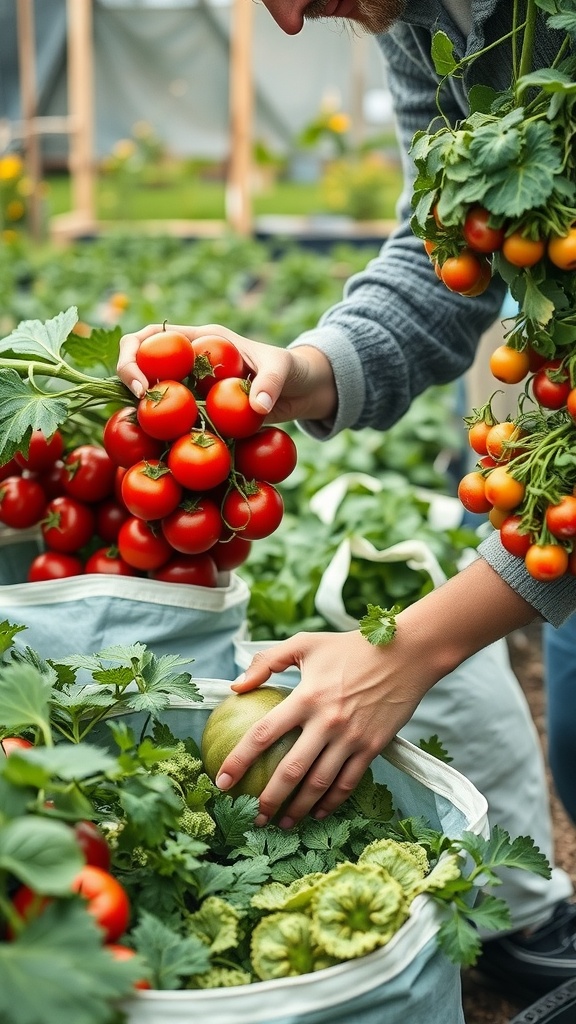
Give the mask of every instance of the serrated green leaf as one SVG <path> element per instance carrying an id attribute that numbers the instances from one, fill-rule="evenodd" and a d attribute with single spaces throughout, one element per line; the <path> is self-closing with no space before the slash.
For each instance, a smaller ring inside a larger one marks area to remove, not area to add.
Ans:
<path id="1" fill-rule="evenodd" d="M 448 753 L 436 733 L 427 740 L 421 739 L 419 741 L 419 747 L 423 750 L 445 763 L 450 763 L 453 759 Z"/>
<path id="2" fill-rule="evenodd" d="M 60 353 L 62 346 L 78 320 L 78 311 L 76 307 L 70 307 L 69 309 L 44 322 L 37 320 L 22 321 L 6 338 L 0 340 L 0 353 L 8 351 L 14 352 L 19 355 L 24 355 L 40 357 L 44 361 L 56 363 L 60 361 Z"/>
<path id="3" fill-rule="evenodd" d="M 116 769 L 117 763 L 115 758 L 99 747 L 84 742 L 80 745 L 70 744 L 58 744 L 53 747 L 34 747 L 14 754 L 10 759 L 10 764 L 25 763 L 43 770 L 47 778 L 56 777 L 66 781 L 80 780 L 99 775 L 103 775 Z"/>
<path id="4" fill-rule="evenodd" d="M 15 369 L 0 370 L 0 464 L 4 464 L 22 447 L 26 450 L 32 430 L 41 430 L 49 438 L 68 416 L 68 406 L 66 401 L 57 394 L 45 394 L 33 391 L 29 382 L 21 379 Z"/>
<path id="5" fill-rule="evenodd" d="M 555 311 L 555 306 L 553 301 L 547 297 L 537 285 L 532 274 L 526 272 L 525 279 L 525 288 L 522 306 L 524 312 L 527 318 L 542 326 L 547 325 L 551 320 Z"/>
<path id="6" fill-rule="evenodd" d="M 360 619 L 359 626 L 361 635 L 367 639 L 373 646 L 381 646 L 390 643 L 396 634 L 396 615 L 400 610 L 399 606 L 395 606 L 390 609 L 384 609 L 377 605 L 367 604 L 367 614 Z"/>
<path id="7" fill-rule="evenodd" d="M 15 634 L 16 635 L 20 632 L 25 630 L 27 627 L 23 625 L 10 624 L 8 620 L 3 620 L 0 624 L 0 655 L 4 654 L 12 645 Z"/>
<path id="8" fill-rule="evenodd" d="M 479 928 L 488 931 L 493 931 L 509 929 L 512 924 L 510 909 L 504 900 L 489 894 L 482 893 L 475 905 L 468 910 L 467 917 Z"/>
<path id="9" fill-rule="evenodd" d="M 117 326 L 111 329 L 94 328 L 88 338 L 73 334 L 69 335 L 63 347 L 66 353 L 80 369 L 89 369 L 101 365 L 108 374 L 115 375 L 119 351 L 119 343 L 122 333 L 121 328 Z"/>
<path id="10" fill-rule="evenodd" d="M 182 980 L 194 974 L 201 974 L 210 968 L 210 951 L 208 946 L 194 934 L 184 938 L 150 913 L 143 911 L 140 915 L 140 919 L 132 934 L 136 949 L 140 952 L 151 969 L 153 988 L 161 990 L 172 990 L 180 987 Z"/>
<path id="11" fill-rule="evenodd" d="M 533 872 L 545 878 L 549 878 L 551 873 L 549 862 L 542 852 L 538 850 L 531 837 L 521 836 L 511 841 L 508 833 L 498 825 L 492 828 L 489 839 L 465 831 L 458 843 L 474 858 L 475 862 L 491 869 L 502 867 L 514 867 Z"/>
<path id="12" fill-rule="evenodd" d="M 451 961 L 462 966 L 471 966 L 477 961 L 481 948 L 481 941 L 478 931 L 462 913 L 453 905 L 446 909 L 446 916 L 441 925 L 438 934 L 438 941 L 441 949 Z"/>
<path id="13" fill-rule="evenodd" d="M 555 143 L 550 126 L 542 122 L 526 125 L 521 156 L 515 163 L 492 172 L 490 183 L 485 196 L 485 205 L 495 214 L 503 214 L 511 218 L 520 217 L 527 211 L 544 205 L 554 191 L 554 175 L 559 174 L 562 169 L 562 158 Z"/>
<path id="14" fill-rule="evenodd" d="M 438 75 L 442 77 L 452 74 L 459 64 L 454 57 L 454 45 L 451 39 L 443 32 L 439 31 L 434 34 L 432 41 L 431 54 L 435 69 Z"/>

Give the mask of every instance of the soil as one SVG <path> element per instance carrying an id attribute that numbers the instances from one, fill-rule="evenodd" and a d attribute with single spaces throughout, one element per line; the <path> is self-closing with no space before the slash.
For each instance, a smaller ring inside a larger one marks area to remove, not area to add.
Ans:
<path id="1" fill-rule="evenodd" d="M 508 639 L 512 664 L 528 701 L 540 736 L 545 758 L 547 754 L 545 711 L 545 698 L 541 649 L 541 627 L 537 624 L 533 624 L 526 629 L 515 632 Z M 501 994 L 486 987 L 486 982 L 473 970 L 463 972 L 463 1001 L 466 1024 L 506 1024 L 534 1001 L 528 998 L 523 1002 L 505 998 Z M 568 872 L 576 884 L 576 827 L 571 823 L 555 793 L 551 777 L 549 777 L 551 803 L 556 849 L 555 862 Z"/>

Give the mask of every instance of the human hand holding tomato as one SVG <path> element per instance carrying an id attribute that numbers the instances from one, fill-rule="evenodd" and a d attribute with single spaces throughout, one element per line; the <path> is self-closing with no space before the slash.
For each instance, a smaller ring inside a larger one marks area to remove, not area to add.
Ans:
<path id="1" fill-rule="evenodd" d="M 277 423 L 306 418 L 318 420 L 333 417 L 337 404 L 337 395 L 331 365 L 324 354 L 310 345 L 287 349 L 250 340 L 220 325 L 185 326 L 181 325 L 166 325 L 166 330 L 181 332 L 194 344 L 200 339 L 215 335 L 232 343 L 241 352 L 247 373 L 251 376 L 250 405 L 255 412 L 264 416 L 267 423 Z M 150 383 L 137 362 L 138 351 L 143 342 L 162 331 L 162 325 L 152 324 L 134 333 L 124 335 L 121 339 L 117 371 L 119 377 L 139 399 L 143 396 Z"/>

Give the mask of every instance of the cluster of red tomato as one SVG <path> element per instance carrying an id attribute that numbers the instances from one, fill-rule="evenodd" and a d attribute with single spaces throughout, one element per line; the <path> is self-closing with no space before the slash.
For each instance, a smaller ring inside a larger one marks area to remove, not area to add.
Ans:
<path id="1" fill-rule="evenodd" d="M 206 336 L 192 343 L 183 333 L 163 330 L 143 343 L 136 358 L 151 385 L 136 407 L 130 405 L 113 412 L 104 426 L 102 444 L 82 444 L 66 454 L 59 431 L 49 438 L 34 430 L 26 458 L 20 453 L 0 471 L 0 522 L 17 529 L 39 524 L 46 550 L 31 563 L 28 579 L 34 581 L 88 573 L 147 575 L 157 580 L 215 587 L 220 573 L 236 568 L 247 559 L 253 541 L 268 536 L 279 526 L 285 509 L 277 485 L 296 467 L 296 447 L 290 435 L 276 426 L 263 426 L 264 417 L 254 412 L 249 403 L 250 379 L 241 354 L 233 343 L 221 336 Z"/>
<path id="2" fill-rule="evenodd" d="M 70 892 L 80 894 L 87 902 L 87 908 L 101 929 L 105 946 L 116 960 L 128 959 L 134 956 L 134 950 L 118 942 L 128 928 L 131 910 L 128 896 L 124 888 L 110 872 L 111 860 L 110 849 L 104 835 L 95 823 L 83 819 L 70 826 L 73 830 L 75 839 L 85 863 L 73 880 Z M 12 896 L 12 904 L 18 916 L 25 922 L 43 912 L 49 901 L 49 897 L 40 896 L 27 885 L 21 885 Z M 5 755 L 9 756 L 13 753 L 33 746 L 31 742 L 21 737 L 6 737 L 0 743 Z M 147 980 L 143 979 L 135 984 L 136 989 L 151 988 Z M 6 937 L 11 938 L 11 931 Z"/>
<path id="3" fill-rule="evenodd" d="M 507 232 L 506 225 L 492 227 L 490 212 L 480 205 L 469 207 L 461 230 L 446 229 L 439 218 L 436 205 L 433 210 L 436 237 L 427 239 L 424 243 L 426 250 L 432 261 L 436 274 L 450 290 L 468 296 L 476 296 L 485 291 L 490 282 L 492 271 L 490 256 L 500 251 L 508 263 L 519 268 L 533 267 L 546 255 L 553 265 L 562 270 L 572 270 L 576 268 L 576 227 L 572 227 L 565 236 L 554 236 L 549 239 L 527 237 L 519 231 Z M 459 250 L 454 254 L 444 255 L 455 247 Z"/>
<path id="4" fill-rule="evenodd" d="M 576 575 L 576 487 L 553 502 L 543 498 L 539 505 L 540 520 L 527 523 L 524 514 L 528 478 L 521 465 L 526 462 L 527 438 L 520 421 L 506 420 L 496 423 L 489 414 L 489 403 L 477 419 L 469 418 L 468 440 L 472 449 L 480 456 L 478 468 L 466 474 L 459 483 L 458 495 L 465 508 L 474 513 L 487 514 L 491 523 L 499 531 L 503 546 L 512 554 L 523 559 L 527 570 L 532 577 L 540 581 L 554 580 L 567 572 Z M 490 367 L 493 377 L 507 384 L 519 383 L 529 377 L 529 391 L 540 409 L 546 414 L 564 410 L 567 424 L 576 423 L 576 389 L 573 385 L 569 367 L 560 359 L 547 360 L 531 350 L 518 351 L 507 345 L 501 345 L 491 354 Z"/>

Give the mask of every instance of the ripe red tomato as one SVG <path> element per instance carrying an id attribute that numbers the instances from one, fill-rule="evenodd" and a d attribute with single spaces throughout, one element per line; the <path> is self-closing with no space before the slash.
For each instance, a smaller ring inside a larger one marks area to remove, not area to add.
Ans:
<path id="1" fill-rule="evenodd" d="M 493 505 L 502 510 L 509 511 L 517 508 L 521 503 L 525 494 L 525 485 L 513 477 L 504 466 L 497 466 L 485 477 L 485 497 Z"/>
<path id="2" fill-rule="evenodd" d="M 223 525 L 219 506 L 206 497 L 199 497 L 191 500 L 187 500 L 163 519 L 161 525 L 165 538 L 175 550 L 185 554 L 197 554 L 210 550 L 221 535 Z"/>
<path id="3" fill-rule="evenodd" d="M 153 438 L 168 441 L 180 436 L 192 428 L 198 417 L 198 408 L 193 394 L 183 383 L 169 379 L 163 379 L 145 393 L 137 408 L 137 420 L 142 429 Z"/>
<path id="4" fill-rule="evenodd" d="M 226 479 L 232 467 L 232 457 L 229 449 L 224 440 L 209 430 L 194 430 L 173 442 L 167 456 L 167 463 L 176 480 L 185 488 L 195 491 L 206 491 L 218 486 Z"/>
<path id="5" fill-rule="evenodd" d="M 230 571 L 238 567 L 246 561 L 252 549 L 252 542 L 237 534 L 232 533 L 228 536 L 221 539 L 210 549 L 210 553 L 219 571 Z"/>
<path id="6" fill-rule="evenodd" d="M 205 404 L 206 415 L 215 430 L 225 438 L 245 438 L 255 433 L 263 423 L 265 416 L 256 412 L 252 408 L 249 401 L 250 383 L 246 378 L 234 377 L 229 377 L 215 382 L 207 393 Z"/>
<path id="7" fill-rule="evenodd" d="M 193 371 L 195 379 L 195 387 L 200 395 L 205 396 L 214 382 L 227 377 L 244 377 L 245 369 L 243 357 L 235 345 L 226 338 L 216 335 L 206 335 L 193 341 L 192 346 L 195 357 Z"/>
<path id="8" fill-rule="evenodd" d="M 35 557 L 30 564 L 27 576 L 28 582 L 36 582 L 61 579 L 84 574 L 84 565 L 80 558 L 71 554 L 50 551 L 46 551 Z"/>
<path id="9" fill-rule="evenodd" d="M 150 573 L 151 578 L 157 581 L 207 587 L 217 587 L 218 571 L 216 565 L 209 552 L 193 555 L 175 554 L 166 564 Z"/>
<path id="10" fill-rule="evenodd" d="M 10 756 L 11 753 L 25 749 L 29 749 L 33 747 L 33 744 L 26 738 L 9 736 L 1 740 L 0 744 L 6 756 Z"/>
<path id="11" fill-rule="evenodd" d="M 516 384 L 523 380 L 529 372 L 530 362 L 527 350 L 520 351 L 504 344 L 497 347 L 490 355 L 489 364 L 490 371 L 495 378 L 507 384 Z"/>
<path id="12" fill-rule="evenodd" d="M 548 241 L 547 252 L 548 257 L 553 264 L 562 270 L 569 271 L 576 269 L 576 226 L 572 226 L 564 236 L 554 236 Z"/>
<path id="13" fill-rule="evenodd" d="M 9 461 L 0 467 L 0 482 L 10 476 L 17 476 L 21 475 L 21 468 L 18 464 L 15 459 L 10 459 Z"/>
<path id="14" fill-rule="evenodd" d="M 156 460 L 139 462 L 127 469 L 122 481 L 121 490 L 123 503 L 131 514 L 145 520 L 158 520 L 170 514 L 178 505 L 182 497 L 182 488 L 170 471 L 166 463 Z"/>
<path id="15" fill-rule="evenodd" d="M 65 494 L 64 480 L 65 472 L 64 462 L 59 458 L 47 471 L 38 474 L 34 474 L 36 480 L 42 487 L 48 500 Z"/>
<path id="16" fill-rule="evenodd" d="M 576 496 L 570 495 L 564 495 L 557 504 L 549 505 L 545 514 L 545 519 L 546 525 L 553 536 L 559 539 L 568 539 L 576 536 Z"/>
<path id="17" fill-rule="evenodd" d="M 104 947 L 112 956 L 116 961 L 125 961 L 134 958 L 136 955 L 135 951 L 129 947 L 116 943 L 109 943 Z M 134 988 L 140 990 L 147 990 L 151 989 L 151 984 L 147 979 L 143 978 L 134 982 Z"/>
<path id="18" fill-rule="evenodd" d="M 64 485 L 66 493 L 79 500 L 91 503 L 102 501 L 113 493 L 116 467 L 103 447 L 92 444 L 85 444 L 77 447 L 67 454 L 64 460 L 65 469 L 64 480 Z"/>
<path id="19" fill-rule="evenodd" d="M 140 343 L 136 356 L 136 363 L 151 384 L 168 378 L 173 380 L 180 381 L 187 377 L 191 372 L 194 361 L 194 354 L 191 343 L 187 336 L 178 331 L 162 329 Z"/>
<path id="20" fill-rule="evenodd" d="M 491 216 L 489 211 L 479 205 L 474 205 L 467 212 L 462 231 L 464 239 L 469 248 L 479 253 L 490 254 L 500 249 L 504 240 L 504 229 L 491 227 L 489 223 Z"/>
<path id="21" fill-rule="evenodd" d="M 484 258 L 480 258 L 481 271 L 479 279 L 471 288 L 462 292 L 464 296 L 474 297 L 482 294 L 486 291 L 490 284 L 492 279 L 492 267 L 490 261 Z"/>
<path id="22" fill-rule="evenodd" d="M 41 525 L 41 531 L 46 545 L 53 551 L 72 553 L 77 551 L 86 545 L 93 536 L 95 528 L 95 517 L 91 507 L 67 495 L 54 498 L 48 502 Z"/>
<path id="23" fill-rule="evenodd" d="M 273 426 L 265 426 L 249 437 L 237 440 L 234 449 L 234 468 L 248 480 L 257 479 L 275 484 L 283 481 L 291 474 L 297 464 L 297 447 L 290 435 L 280 428 Z"/>
<path id="24" fill-rule="evenodd" d="M 111 860 L 111 851 L 103 834 L 96 824 L 88 820 L 83 820 L 75 823 L 73 829 L 77 843 L 83 854 L 87 864 L 98 867 L 105 871 L 109 871 Z"/>
<path id="25" fill-rule="evenodd" d="M 229 529 L 240 532 L 244 539 L 252 541 L 264 538 L 274 532 L 280 524 L 284 511 L 283 499 L 277 489 L 271 484 L 261 481 L 253 481 L 244 494 L 236 489 L 231 490 L 223 502 L 222 517 Z"/>
<path id="26" fill-rule="evenodd" d="M 43 517 L 47 502 L 45 492 L 39 483 L 33 479 L 19 476 L 9 476 L 0 483 L 0 522 L 15 529 L 26 529 L 38 523 Z"/>
<path id="27" fill-rule="evenodd" d="M 518 515 L 508 515 L 500 527 L 500 539 L 503 546 L 509 553 L 518 557 L 524 558 L 532 543 L 531 534 L 520 532 L 520 526 L 522 517 Z"/>
<path id="28" fill-rule="evenodd" d="M 40 473 L 47 471 L 62 455 L 64 448 L 64 442 L 61 434 L 57 429 L 49 439 L 41 430 L 32 430 L 27 456 L 18 451 L 14 457 L 16 462 L 21 468 Z"/>
<path id="29" fill-rule="evenodd" d="M 531 576 L 537 580 L 543 582 L 551 581 L 560 577 L 568 570 L 569 558 L 567 550 L 559 544 L 534 544 L 529 547 L 524 559 L 526 569 Z"/>
<path id="30" fill-rule="evenodd" d="M 126 892 L 119 882 L 111 874 L 99 867 L 88 864 L 80 870 L 72 884 L 72 891 L 78 893 L 87 900 L 87 910 L 92 914 L 103 931 L 107 943 L 113 942 L 121 936 L 127 929 L 130 917 L 130 905 Z"/>
<path id="31" fill-rule="evenodd" d="M 171 557 L 172 549 L 157 526 L 132 515 L 122 526 L 119 531 L 117 544 L 120 555 L 127 563 L 137 569 L 145 571 L 152 571 L 159 568 Z"/>
<path id="32" fill-rule="evenodd" d="M 116 542 L 119 530 L 130 514 L 123 503 L 121 504 L 111 497 L 95 506 L 95 530 L 97 535 L 108 544 L 113 544 Z"/>
<path id="33" fill-rule="evenodd" d="M 108 455 L 117 466 L 128 467 L 141 460 L 161 458 L 163 447 L 159 440 L 146 433 L 138 422 L 136 408 L 129 406 L 117 410 L 106 422 L 103 433 L 103 445 Z"/>
<path id="34" fill-rule="evenodd" d="M 572 387 L 568 373 L 561 374 L 559 379 L 551 379 L 549 372 L 557 371 L 562 366 L 562 360 L 556 359 L 547 362 L 534 376 L 532 380 L 532 389 L 534 397 L 539 404 L 545 408 L 555 410 L 559 409 L 565 406 Z"/>
<path id="35" fill-rule="evenodd" d="M 87 574 L 121 575 L 124 576 L 135 576 L 139 575 L 138 570 L 127 562 L 121 557 L 116 546 L 112 545 L 108 547 L 102 547 L 94 551 L 87 560 L 83 571 Z"/>
<path id="36" fill-rule="evenodd" d="M 482 265 L 478 256 L 469 249 L 465 249 L 457 256 L 447 258 L 441 266 L 441 278 L 446 287 L 455 292 L 464 293 L 474 288 L 480 280 L 482 272 Z"/>
<path id="37" fill-rule="evenodd" d="M 533 240 L 525 237 L 519 232 L 513 232 L 504 239 L 502 246 L 502 253 L 507 261 L 513 265 L 522 268 L 532 267 L 544 256 L 546 249 L 546 242 L 540 239 Z"/>

